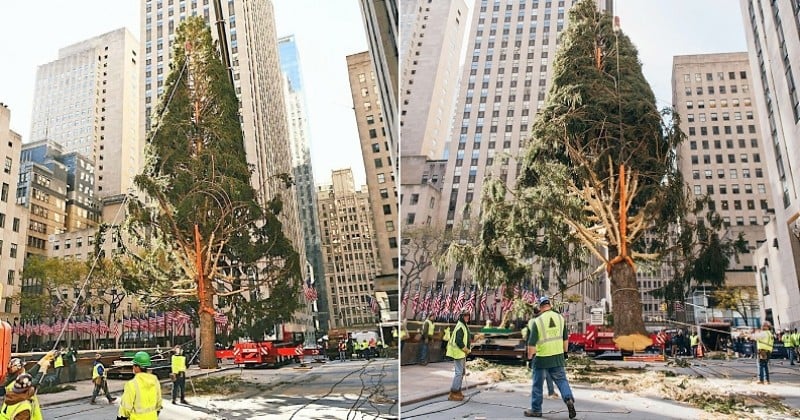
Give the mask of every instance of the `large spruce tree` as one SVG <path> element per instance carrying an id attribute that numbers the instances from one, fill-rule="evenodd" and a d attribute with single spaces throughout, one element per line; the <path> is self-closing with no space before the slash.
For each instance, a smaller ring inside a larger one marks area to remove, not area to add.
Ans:
<path id="1" fill-rule="evenodd" d="M 242 329 L 239 334 L 258 339 L 281 318 L 288 320 L 298 307 L 298 295 L 301 282 L 299 257 L 284 234 L 277 216 L 281 209 L 280 197 L 276 196 L 265 209 L 259 205 L 257 195 L 250 183 L 251 171 L 247 163 L 234 88 L 213 44 L 210 31 L 201 17 L 189 18 L 177 28 L 169 73 L 149 138 L 146 169 L 135 178 L 135 184 L 151 198 L 153 206 L 135 202 L 130 204 L 129 230 L 138 241 L 138 247 L 131 247 L 133 262 L 125 279 L 126 288 L 135 292 L 144 292 L 178 306 L 193 302 L 199 308 L 202 367 L 215 366 L 215 298 L 223 297 L 230 306 L 229 319 Z"/>
<path id="2" fill-rule="evenodd" d="M 582 0 L 570 9 L 568 27 L 561 36 L 559 48 L 553 61 L 552 84 L 544 108 L 540 109 L 532 129 L 531 142 L 522 155 L 516 188 L 510 189 L 497 178 L 486 179 L 482 200 L 482 236 L 480 244 L 451 246 L 449 259 L 467 264 L 487 283 L 517 283 L 529 276 L 530 258 L 555 266 L 560 274 L 586 267 L 592 255 L 610 279 L 613 320 L 616 336 L 638 337 L 645 332 L 637 280 L 637 264 L 646 263 L 652 268 L 671 263 L 676 275 L 666 295 L 679 300 L 691 281 L 721 284 L 733 246 L 720 240 L 714 228 L 720 226 L 719 217 L 703 209 L 708 200 L 690 198 L 676 164 L 676 148 L 685 137 L 679 128 L 678 115 L 658 109 L 653 92 L 644 77 L 635 47 L 627 36 L 613 27 L 611 16 L 599 11 L 594 0 Z M 628 340 L 618 340 L 621 347 L 633 350 Z M 567 286 L 562 275 L 558 280 L 562 290 Z"/>

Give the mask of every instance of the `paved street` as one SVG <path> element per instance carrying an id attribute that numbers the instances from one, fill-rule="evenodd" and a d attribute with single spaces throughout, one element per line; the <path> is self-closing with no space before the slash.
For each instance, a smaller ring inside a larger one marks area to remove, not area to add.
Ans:
<path id="1" fill-rule="evenodd" d="M 187 398 L 190 406 L 174 405 L 169 402 L 169 384 L 164 387 L 164 409 L 161 414 L 160 419 L 326 419 L 397 418 L 398 372 L 396 359 L 374 359 L 370 361 L 332 362 L 324 364 L 311 364 L 311 369 L 303 369 L 290 366 L 279 369 L 242 369 L 236 368 L 205 374 L 210 375 L 240 375 L 244 381 L 257 384 L 231 396 L 194 396 L 191 390 L 191 381 L 187 381 Z M 88 405 L 88 398 L 61 403 L 56 393 L 43 396 L 44 414 L 45 419 L 115 418 L 118 402 L 109 406 L 104 398 L 98 398 L 101 404 L 94 406 Z M 118 397 L 124 381 L 112 381 L 111 391 Z M 90 383 L 85 383 L 80 385 L 90 389 Z"/>
<path id="2" fill-rule="evenodd" d="M 597 362 L 595 371 L 617 371 L 613 374 L 596 373 L 583 374 L 576 371 L 570 374 L 579 419 L 646 419 L 797 418 L 800 414 L 800 369 L 796 366 L 788 366 L 788 362 L 773 360 L 771 364 L 771 385 L 758 385 L 754 377 L 757 372 L 754 359 L 689 361 L 690 366 L 679 367 L 669 363 L 642 363 L 615 361 Z M 403 379 L 401 415 L 403 419 L 494 419 L 521 418 L 525 409 L 530 407 L 531 382 L 529 373 L 514 367 L 502 366 L 503 378 L 496 383 L 497 372 L 472 370 L 466 380 L 471 389 L 464 392 L 466 399 L 462 402 L 449 402 L 446 395 L 453 373 L 451 363 L 438 363 L 425 366 L 403 366 L 401 375 Z M 566 407 L 562 400 L 544 399 L 543 412 L 545 418 L 568 419 Z M 735 399 L 737 411 L 725 412 L 726 404 Z M 701 404 L 718 409 L 714 411 L 702 409 Z M 581 380 L 574 380 L 580 374 Z"/>

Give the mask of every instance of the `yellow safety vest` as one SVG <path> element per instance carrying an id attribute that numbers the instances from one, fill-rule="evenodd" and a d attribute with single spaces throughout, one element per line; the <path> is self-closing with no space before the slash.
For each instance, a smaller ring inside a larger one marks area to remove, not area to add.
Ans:
<path id="1" fill-rule="evenodd" d="M 13 420 L 17 414 L 21 413 L 27 410 L 31 412 L 31 418 L 34 419 L 34 410 L 33 406 L 29 400 L 25 400 L 18 403 L 11 405 L 2 404 L 2 408 L 0 408 L 0 419 L 4 419 Z"/>
<path id="2" fill-rule="evenodd" d="M 161 408 L 161 388 L 157 378 L 153 374 L 140 372 L 132 379 L 125 384 L 121 403 L 118 414 L 121 417 L 126 417 L 130 420 L 158 420 L 158 412 Z M 145 387 L 147 390 L 153 392 L 144 392 Z"/>
<path id="3" fill-rule="evenodd" d="M 54 365 L 55 368 L 62 367 L 64 366 L 63 358 L 60 354 L 55 360 Z"/>
<path id="4" fill-rule="evenodd" d="M 443 341 L 447 342 L 450 340 L 451 336 L 451 329 L 449 326 L 445 328 L 442 339 Z"/>
<path id="5" fill-rule="evenodd" d="M 691 335 L 693 336 L 690 336 L 690 346 L 695 346 L 699 345 L 699 337 L 695 335 Z"/>
<path id="6" fill-rule="evenodd" d="M 176 374 L 187 371 L 185 360 L 186 361 L 185 356 L 179 355 L 173 355 L 171 359 L 171 368 L 173 374 Z"/>
<path id="7" fill-rule="evenodd" d="M 38 397 L 35 393 L 31 399 L 32 404 L 31 415 L 31 420 L 42 420 L 43 418 L 39 402 Z M 10 382 L 5 388 L 7 394 L 13 392 L 13 388 L 15 381 Z M 17 377 L 26 372 L 22 371 L 17 373 Z"/>
<path id="8" fill-rule="evenodd" d="M 784 333 L 782 337 L 782 343 L 783 341 L 785 347 L 788 348 L 793 348 L 795 345 L 791 334 L 789 333 Z"/>
<path id="9" fill-rule="evenodd" d="M 398 337 L 398 333 L 397 329 L 392 329 L 392 334 L 393 338 L 397 339 L 396 338 Z"/>
<path id="10" fill-rule="evenodd" d="M 403 340 L 407 337 L 407 332 L 405 328 L 404 328 L 400 330 L 400 339 Z"/>
<path id="11" fill-rule="evenodd" d="M 432 336 L 434 333 L 435 328 L 435 324 L 431 321 L 430 320 L 426 320 L 423 324 L 422 333 L 426 336 Z M 425 326 L 427 325 L 427 331 L 425 327 Z"/>
<path id="12" fill-rule="evenodd" d="M 774 337 L 770 331 L 765 331 L 767 336 L 766 339 L 759 338 L 757 341 L 757 350 L 766 350 L 771 352 L 773 349 Z"/>
<path id="13" fill-rule="evenodd" d="M 564 318 L 559 314 L 552 311 L 546 311 L 539 316 L 535 321 L 537 327 L 538 337 L 536 345 L 536 355 L 543 357 L 558 355 L 564 353 L 563 342 Z"/>
<path id="14" fill-rule="evenodd" d="M 466 357 L 466 353 L 462 349 L 457 346 L 454 339 L 448 341 L 446 356 L 450 357 L 454 359 L 461 359 Z M 458 322 L 453 332 L 452 336 L 453 338 L 457 336 L 459 330 L 462 330 L 464 335 L 465 345 L 468 345 L 469 341 L 469 331 L 466 325 L 462 322 Z"/>
<path id="15" fill-rule="evenodd" d="M 103 364 L 99 363 L 96 363 L 93 367 L 92 374 L 92 378 L 93 380 L 98 377 L 102 375 L 99 374 L 99 370 L 98 368 Z M 105 371 L 104 369 L 104 374 L 101 376 L 105 377 Z"/>

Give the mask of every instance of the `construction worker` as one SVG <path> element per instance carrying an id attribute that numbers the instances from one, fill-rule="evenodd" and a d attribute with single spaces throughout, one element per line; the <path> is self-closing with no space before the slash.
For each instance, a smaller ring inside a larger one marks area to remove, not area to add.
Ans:
<path id="1" fill-rule="evenodd" d="M 690 338 L 690 344 L 693 358 L 697 358 L 698 356 L 697 350 L 698 350 L 699 341 L 699 337 L 698 337 L 696 332 L 692 331 Z"/>
<path id="2" fill-rule="evenodd" d="M 462 401 L 464 398 L 461 388 L 466 369 L 466 358 L 470 350 L 470 341 L 468 324 L 471 316 L 469 312 L 463 310 L 454 329 L 451 338 L 448 342 L 447 352 L 446 355 L 454 360 L 454 376 L 449 393 L 448 400 L 455 401 Z"/>
<path id="3" fill-rule="evenodd" d="M 64 360 L 63 355 L 64 349 L 62 346 L 59 352 L 58 352 L 54 363 L 56 382 L 56 384 L 60 384 L 61 382 L 60 374 L 63 369 L 64 365 Z"/>
<path id="4" fill-rule="evenodd" d="M 377 349 L 377 340 L 373 337 L 369 339 L 368 347 L 369 345 L 367 360 L 371 357 L 376 357 L 378 356 Z"/>
<path id="5" fill-rule="evenodd" d="M 187 368 L 186 363 L 186 358 L 182 353 L 182 348 L 179 346 L 175 346 L 173 355 L 171 358 L 171 379 L 173 383 L 172 392 L 172 403 L 174 404 L 179 393 L 180 396 L 180 402 L 183 404 L 188 404 L 185 398 L 185 394 L 186 372 Z"/>
<path id="6" fill-rule="evenodd" d="M 11 391 L 6 393 L 5 400 L 0 408 L 0 418 L 12 420 L 30 420 L 36 418 L 41 419 L 42 415 L 41 410 L 38 404 L 34 404 L 33 399 L 35 398 L 36 388 L 32 386 L 33 378 L 30 374 L 25 373 L 18 376 L 14 382 Z"/>
<path id="7" fill-rule="evenodd" d="M 791 332 L 787 328 L 783 333 L 781 339 L 787 352 L 787 356 L 790 362 L 790 365 L 795 365 L 794 361 L 795 359 L 795 344 L 794 339 Z"/>
<path id="8" fill-rule="evenodd" d="M 338 345 L 339 357 L 340 361 L 345 362 L 347 359 L 347 345 L 345 340 L 344 339 L 340 339 Z"/>
<path id="9" fill-rule="evenodd" d="M 799 334 L 796 327 L 791 335 L 794 346 L 795 352 L 794 351 L 795 357 L 800 363 L 800 355 L 798 355 L 798 350 L 800 350 L 800 332 Z"/>
<path id="10" fill-rule="evenodd" d="M 421 333 L 419 360 L 419 364 L 423 366 L 428 365 L 429 345 L 433 342 L 433 338 L 435 326 L 434 321 L 434 313 L 429 313 L 421 327 L 420 333 Z"/>
<path id="11" fill-rule="evenodd" d="M 98 353 L 95 355 L 95 359 L 93 363 L 92 376 L 92 380 L 94 384 L 94 387 L 90 404 L 97 404 L 96 399 L 102 389 L 107 399 L 109 404 L 113 403 L 117 398 L 112 397 L 109 391 L 106 376 L 106 370 L 101 359 L 102 355 Z"/>
<path id="12" fill-rule="evenodd" d="M 555 385 L 552 376 L 549 372 L 546 372 L 545 377 L 545 381 L 547 388 L 548 392 L 547 399 L 558 399 L 559 397 L 555 390 Z M 538 306 L 533 308 L 533 317 L 529 319 L 525 327 L 527 329 L 529 335 L 533 329 L 533 325 L 536 319 L 540 314 L 540 310 Z M 535 355 L 534 358 L 529 360 L 529 365 L 532 370 L 535 365 Z"/>
<path id="13" fill-rule="evenodd" d="M 568 331 L 563 316 L 553 311 L 548 296 L 541 296 L 539 300 L 540 315 L 533 321 L 528 342 L 528 358 L 533 360 L 534 369 L 531 402 L 531 408 L 524 411 L 525 417 L 542 417 L 543 387 L 547 372 L 551 375 L 568 409 L 569 418 L 573 420 L 577 416 L 574 404 L 574 398 L 565 373 L 565 357 L 568 347 Z"/>
<path id="14" fill-rule="evenodd" d="M 69 376 L 69 382 L 76 382 L 78 354 L 74 346 L 69 348 L 69 349 L 65 356 L 65 363 L 67 367 Z"/>
<path id="15" fill-rule="evenodd" d="M 18 378 L 24 375 L 30 376 L 31 380 L 31 386 L 35 389 L 37 389 L 48 369 L 53 358 L 53 352 L 47 354 L 35 365 L 31 368 L 30 372 L 27 372 L 20 358 L 15 358 L 11 359 L 8 366 L 8 371 L 2 388 L 0 388 L 0 395 L 5 396 L 11 394 Z M 31 417 L 34 420 L 42 420 L 41 410 L 38 398 L 34 393 L 30 399 L 32 404 Z M 10 403 L 15 399 L 11 396 L 8 401 Z"/>
<path id="16" fill-rule="evenodd" d="M 398 346 L 399 346 L 399 332 L 397 328 L 395 327 L 391 330 L 393 341 L 393 345 Z"/>
<path id="17" fill-rule="evenodd" d="M 135 354 L 133 360 L 133 369 L 135 376 L 125 384 L 121 403 L 119 408 L 117 420 L 156 420 L 162 408 L 162 399 L 160 383 L 158 379 L 155 375 L 148 373 L 148 369 L 151 365 L 150 355 L 146 352 L 140 351 Z"/>
<path id="18" fill-rule="evenodd" d="M 762 331 L 754 335 L 755 341 L 756 339 L 759 370 L 759 384 L 763 384 L 765 380 L 767 384 L 770 384 L 769 373 L 769 369 L 768 365 L 773 348 L 774 341 L 774 337 L 771 331 L 771 323 L 766 320 L 762 326 Z"/>

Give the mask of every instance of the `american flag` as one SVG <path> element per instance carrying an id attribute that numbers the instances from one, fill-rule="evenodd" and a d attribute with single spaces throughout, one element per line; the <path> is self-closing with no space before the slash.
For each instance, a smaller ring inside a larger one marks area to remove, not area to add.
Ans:
<path id="1" fill-rule="evenodd" d="M 421 304 L 420 311 L 418 311 L 422 313 L 426 313 L 430 310 L 432 303 L 432 293 L 430 285 Z"/>
<path id="2" fill-rule="evenodd" d="M 444 292 L 444 287 L 441 287 L 439 293 L 438 297 L 434 302 L 434 307 L 433 311 L 434 315 L 438 318 L 442 316 L 441 315 L 443 311 L 444 299 L 445 301 Z"/>
<path id="3" fill-rule="evenodd" d="M 454 304 L 453 311 L 454 314 L 458 315 L 459 313 L 462 309 L 464 305 L 465 295 L 465 293 L 463 285 L 462 286 Z"/>
<path id="4" fill-rule="evenodd" d="M 312 286 L 310 277 L 307 278 L 303 288 L 303 293 L 305 298 L 307 302 L 311 302 L 316 301 L 318 297 L 316 289 Z"/>
<path id="5" fill-rule="evenodd" d="M 675 301 L 674 304 L 674 310 L 677 311 L 684 311 L 684 307 L 682 302 L 678 301 Z"/>
<path id="6" fill-rule="evenodd" d="M 378 313 L 379 311 L 379 307 L 378 300 L 374 297 L 367 296 L 370 301 L 370 306 L 373 313 Z"/>
<path id="7" fill-rule="evenodd" d="M 119 337 L 121 334 L 121 323 L 122 322 L 118 321 L 112 323 L 111 329 L 110 331 L 112 336 Z"/>
<path id="8" fill-rule="evenodd" d="M 220 313 L 215 313 L 214 318 L 216 324 L 219 325 L 225 325 L 228 323 L 228 319 L 227 315 Z"/>
<path id="9" fill-rule="evenodd" d="M 402 305 L 405 309 L 406 308 L 408 304 L 409 294 L 409 290 L 405 290 L 403 294 L 402 301 L 401 299 Z"/>
<path id="10" fill-rule="evenodd" d="M 488 289 L 484 289 L 484 290 L 480 298 L 480 310 L 484 318 L 489 314 L 489 309 L 487 305 Z"/>
<path id="11" fill-rule="evenodd" d="M 412 300 L 412 312 L 416 313 L 419 306 L 420 294 L 420 287 L 419 284 L 416 292 Z"/>
<path id="12" fill-rule="evenodd" d="M 476 293 L 474 288 L 472 288 L 471 292 L 470 292 L 464 305 L 463 309 L 471 313 L 474 311 L 475 303 Z"/>
<path id="13" fill-rule="evenodd" d="M 448 317 L 451 312 L 451 303 L 452 299 L 453 289 L 451 288 L 449 292 L 445 298 L 444 297 L 444 302 L 439 312 L 440 316 Z"/>

